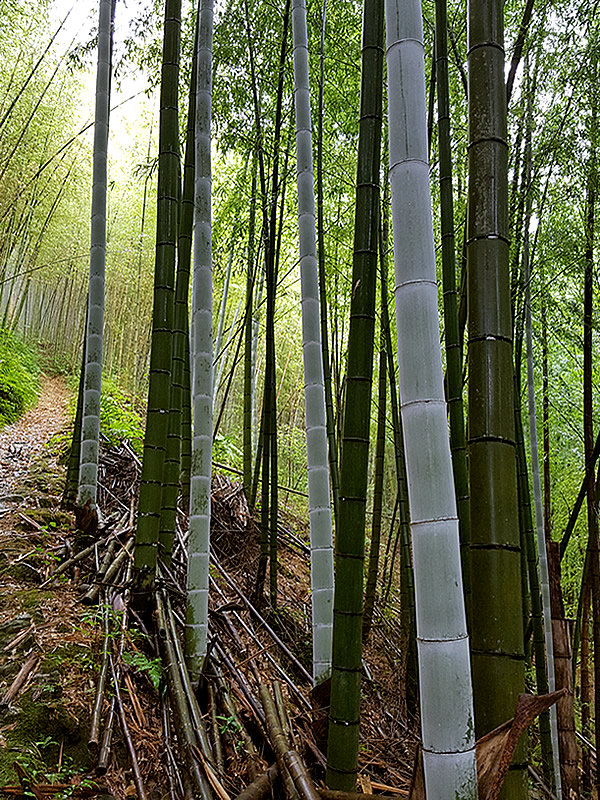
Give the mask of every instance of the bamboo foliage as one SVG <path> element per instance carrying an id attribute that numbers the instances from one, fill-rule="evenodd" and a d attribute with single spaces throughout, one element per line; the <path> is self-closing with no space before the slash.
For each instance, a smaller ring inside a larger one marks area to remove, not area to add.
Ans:
<path id="1" fill-rule="evenodd" d="M 313 677 L 316 683 L 329 676 L 331 665 L 331 643 L 333 619 L 333 551 L 329 481 L 328 450 L 321 339 L 319 291 L 316 240 L 308 49 L 305 0 L 292 0 L 293 54 L 294 68 L 299 239 L 302 304 L 303 347 L 308 474 L 309 512 L 311 552 L 311 580 L 313 647 Z"/>
<path id="2" fill-rule="evenodd" d="M 446 415 L 440 345 L 435 262 L 427 148 L 423 36 L 420 4 L 386 0 L 388 86 L 388 112 L 390 127 L 390 176 L 396 281 L 395 293 L 398 340 L 400 397 L 408 482 L 414 566 L 424 770 L 427 796 L 436 800 L 477 797 L 477 790 L 470 659 L 462 585 L 458 523 Z"/>
<path id="3" fill-rule="evenodd" d="M 212 448 L 213 368 L 212 313 L 211 150 L 212 48 L 213 26 L 213 0 L 201 0 L 199 10 L 198 47 L 197 55 L 195 215 L 193 258 L 192 313 L 192 344 L 191 348 L 193 403 L 192 463 L 190 489 L 190 507 L 185 645 L 186 658 L 192 681 L 199 679 L 207 647 L 210 530 L 210 500 Z"/>
<path id="4" fill-rule="evenodd" d="M 104 282 L 106 251 L 107 162 L 111 65 L 113 0 L 99 0 L 98 52 L 94 138 L 90 264 L 88 307 L 85 344 L 85 370 L 81 435 L 78 496 L 78 504 L 95 506 L 96 500 L 100 420 L 100 406 L 103 352 L 104 304 Z"/>

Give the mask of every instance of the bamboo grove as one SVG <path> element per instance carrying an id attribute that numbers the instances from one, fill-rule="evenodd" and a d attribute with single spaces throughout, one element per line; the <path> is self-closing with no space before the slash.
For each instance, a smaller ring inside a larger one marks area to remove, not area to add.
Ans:
<path id="1" fill-rule="evenodd" d="M 2 327 L 39 342 L 58 366 L 81 377 L 65 502 L 96 516 L 96 474 L 104 384 L 117 381 L 145 408 L 141 482 L 135 520 L 133 605 L 145 623 L 174 562 L 187 564 L 185 659 L 192 683 L 201 681 L 210 636 L 211 476 L 223 468 L 240 476 L 260 542 L 251 602 L 266 614 L 278 614 L 279 516 L 292 497 L 307 522 L 310 547 L 313 682 L 330 684 L 326 782 L 332 790 L 355 791 L 360 745 L 362 647 L 381 614 L 399 616 L 398 666 L 405 718 L 419 733 L 427 798 L 477 798 L 476 742 L 514 716 L 520 694 L 557 695 L 518 743 L 495 796 L 515 800 L 531 796 L 529 766 L 540 763 L 547 790 L 565 798 L 597 796 L 600 774 L 591 761 L 600 741 L 600 628 L 600 550 L 598 538 L 598 276 L 596 265 L 598 24 L 595 5 L 550 3 L 364 0 L 363 4 L 288 0 L 268 6 L 258 0 L 192 4 L 169 0 L 144 9 L 118 43 L 120 2 L 101 0 L 94 46 L 60 51 L 49 28 L 48 8 L 40 1 L 37 26 L 6 2 L 0 79 L 0 308 Z M 116 98 L 123 69 L 146 74 L 149 86 L 127 148 Z M 93 56 L 97 82 L 94 118 L 74 125 L 78 75 Z M 175 533 L 184 518 L 186 552 Z M 23 33 L 9 46 L 10 23 Z"/>

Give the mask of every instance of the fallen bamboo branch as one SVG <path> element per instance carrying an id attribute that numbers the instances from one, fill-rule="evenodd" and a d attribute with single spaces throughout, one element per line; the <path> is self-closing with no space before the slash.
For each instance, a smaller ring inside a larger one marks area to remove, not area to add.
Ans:
<path id="1" fill-rule="evenodd" d="M 237 727 L 238 733 L 243 737 L 245 749 L 249 759 L 249 769 L 252 780 L 256 778 L 258 773 L 257 766 L 261 759 L 247 730 L 239 716 L 231 698 L 228 688 L 218 664 L 211 658 L 210 663 L 217 686 L 219 700 L 222 705 L 225 716 L 231 718 Z"/>
<path id="2" fill-rule="evenodd" d="M 392 800 L 387 795 L 352 792 L 335 791 L 328 789 L 319 789 L 318 793 L 322 800 Z M 410 792 L 398 789 L 393 789 L 394 793 L 402 797 L 408 797 Z"/>
<path id="3" fill-rule="evenodd" d="M 305 800 L 319 800 L 319 796 L 305 766 L 297 752 L 290 748 L 283 731 L 274 701 L 265 685 L 261 683 L 259 687 L 259 693 L 265 714 L 271 742 L 274 748 L 282 775 L 285 767 L 289 771 L 299 795 Z"/>
<path id="4" fill-rule="evenodd" d="M 113 729 L 114 729 L 114 722 L 116 718 L 116 700 L 114 696 L 111 701 L 109 712 L 106 723 L 99 752 L 97 765 L 95 770 L 98 775 L 104 775 L 108 769 L 108 761 L 110 754 Z M 119 680 L 118 671 L 115 679 Z"/>
<path id="5" fill-rule="evenodd" d="M 313 681 L 312 676 L 303 665 L 285 644 L 261 614 L 253 605 L 243 592 L 239 589 L 226 572 L 217 559 L 213 556 L 213 562 L 230 588 L 239 596 L 252 616 L 261 624 L 289 659 L 302 674 L 311 686 Z"/>
<path id="6" fill-rule="evenodd" d="M 116 673 L 112 656 L 109 656 L 112 675 L 116 699 L 123 733 L 129 753 L 133 774 L 138 796 L 138 800 L 147 800 L 142 778 L 136 753 L 127 723 Z"/>
<path id="7" fill-rule="evenodd" d="M 213 754 L 203 721 L 201 713 L 185 662 L 185 657 L 177 633 L 169 600 L 166 598 L 166 609 L 169 626 L 170 637 L 175 651 L 176 659 L 179 669 L 183 686 L 188 703 L 196 737 L 201 750 L 208 763 L 214 768 L 214 759 Z"/>
<path id="8" fill-rule="evenodd" d="M 217 768 L 220 774 L 224 774 L 224 761 L 220 727 L 217 715 L 216 693 L 213 684 L 209 682 L 208 686 L 209 706 L 214 754 Z"/>
<path id="9" fill-rule="evenodd" d="M 109 622 L 106 607 L 103 612 L 104 622 L 104 637 L 102 655 L 102 663 L 98 681 L 90 726 L 90 732 L 88 742 L 88 746 L 93 750 L 98 749 L 99 739 L 100 721 L 104 700 L 106 685 L 109 669 Z"/>
<path id="10" fill-rule="evenodd" d="M 0 787 L 0 795 L 4 794 L 11 796 L 25 796 L 27 792 L 33 792 L 36 797 L 43 796 L 51 797 L 58 794 L 70 797 L 91 797 L 102 794 L 108 794 L 108 787 L 104 786 L 91 787 L 68 783 L 57 783 L 53 784 L 45 783 L 36 783 L 26 790 L 22 785 L 18 784 L 7 785 Z"/>
<path id="11" fill-rule="evenodd" d="M 213 645 L 220 658 L 227 668 L 231 676 L 238 686 L 249 707 L 252 711 L 260 724 L 265 726 L 265 720 L 264 713 L 253 694 L 242 674 L 237 668 L 224 649 L 218 641 L 214 641 Z"/>
<path id="12" fill-rule="evenodd" d="M 171 746 L 170 713 L 168 697 L 164 693 L 161 697 L 161 713 L 163 736 L 163 744 L 166 760 L 165 764 L 169 783 L 169 791 L 171 800 L 176 800 L 177 797 L 185 797 L 185 789 L 181 778 L 179 769 Z M 174 787 L 177 783 L 177 788 Z"/>
<path id="13" fill-rule="evenodd" d="M 271 654 L 268 649 L 264 649 L 265 654 L 267 659 L 293 692 L 302 705 L 309 711 L 311 710 L 311 705 L 308 699 Z M 258 644 L 262 646 L 262 642 L 251 628 L 233 608 L 225 608 L 221 607 L 217 613 L 228 623 L 227 628 L 237 643 L 240 638 L 228 617 L 226 612 L 231 612 L 247 634 Z M 211 585 L 222 599 L 226 600 L 225 596 L 211 576 Z M 283 642 L 271 632 L 270 632 L 275 643 L 285 648 Z M 284 651 L 287 656 L 287 647 Z"/>
<path id="14" fill-rule="evenodd" d="M 101 588 L 109 586 L 114 581 L 122 567 L 125 559 L 131 556 L 131 551 L 133 547 L 133 539 L 130 539 L 123 547 L 107 570 L 102 579 L 97 579 L 90 587 L 86 593 L 80 600 L 85 605 L 91 605 L 97 601 Z"/>
<path id="15" fill-rule="evenodd" d="M 91 554 L 97 548 L 99 548 L 106 544 L 111 538 L 119 536 L 123 532 L 113 531 L 104 538 L 85 548 L 66 561 L 56 567 L 56 568 L 46 581 L 41 584 L 39 588 L 44 588 L 58 576 Z"/>
<path id="16" fill-rule="evenodd" d="M 198 790 L 203 798 L 211 798 L 213 794 L 208 778 L 199 770 L 198 762 L 193 753 L 196 740 L 196 735 L 193 728 L 188 701 L 178 665 L 175 648 L 171 636 L 162 594 L 159 590 L 156 594 L 156 607 L 161 641 L 164 647 L 169 689 L 176 712 L 176 717 L 179 722 L 180 743 L 185 754 L 189 769 Z"/>
<path id="17" fill-rule="evenodd" d="M 18 646 L 23 641 L 28 638 L 26 637 L 35 630 L 35 626 L 33 623 L 26 628 L 20 631 L 14 639 L 6 645 L 3 649 L 4 652 L 9 652 Z"/>
<path id="18" fill-rule="evenodd" d="M 40 659 L 40 654 L 34 652 L 26 661 L 21 668 L 10 686 L 0 701 L 0 708 L 6 708 L 15 700 L 26 681 L 29 676 L 36 667 Z"/>
<path id="19" fill-rule="evenodd" d="M 273 785 L 279 776 L 279 769 L 276 763 L 267 769 L 264 773 L 259 776 L 238 795 L 234 800 L 262 800 L 272 794 Z"/>

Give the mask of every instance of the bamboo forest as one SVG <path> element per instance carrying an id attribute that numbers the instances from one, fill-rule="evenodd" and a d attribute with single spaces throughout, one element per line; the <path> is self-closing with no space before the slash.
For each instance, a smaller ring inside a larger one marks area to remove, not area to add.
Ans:
<path id="1" fill-rule="evenodd" d="M 531 0 L 29 0 L 0 0 L 0 797 L 45 800 L 264 800 L 399 800 L 600 800 L 600 282 L 597 214 L 600 198 L 600 17 L 597 2 Z"/>

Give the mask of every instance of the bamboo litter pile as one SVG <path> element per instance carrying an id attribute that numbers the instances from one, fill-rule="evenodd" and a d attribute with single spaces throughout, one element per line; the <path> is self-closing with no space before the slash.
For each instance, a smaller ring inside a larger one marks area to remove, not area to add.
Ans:
<path id="1" fill-rule="evenodd" d="M 310 667 L 310 605 L 306 541 L 280 524 L 281 556 L 280 607 L 275 613 L 257 607 L 250 601 L 258 549 L 253 520 L 241 486 L 218 474 L 214 477 L 212 505 L 212 559 L 209 648 L 204 678 L 199 688 L 191 686 L 182 654 L 186 548 L 186 521 L 183 512 L 178 515 L 176 546 L 170 568 L 163 566 L 157 585 L 154 633 L 149 633 L 130 602 L 134 509 L 140 463 L 127 445 L 117 449 L 103 446 L 100 473 L 101 493 L 107 504 L 98 540 L 57 568 L 50 579 L 75 568 L 88 576 L 79 600 L 86 604 L 99 603 L 104 629 L 101 665 L 91 717 L 89 744 L 96 756 L 96 773 L 105 777 L 114 795 L 124 797 L 134 794 L 145 800 L 159 782 L 173 800 L 192 795 L 223 800 L 236 797 L 261 798 L 274 787 L 275 796 L 293 800 L 333 795 L 318 788 L 324 776 L 323 713 L 313 712 Z M 361 780 L 362 797 L 389 790 L 394 797 L 408 796 L 414 741 L 398 750 L 401 758 L 392 766 L 386 756 L 392 724 L 383 717 L 367 725 L 388 741 L 386 747 L 367 748 Z M 131 668 L 132 653 L 139 661 L 154 662 L 160 657 L 167 691 L 156 694 L 142 674 Z M 374 680 L 369 681 L 371 701 L 384 701 Z M 122 770 L 123 750 L 127 751 L 130 770 Z M 111 756 L 114 740 L 120 757 Z M 384 713 L 381 705 L 375 715 Z"/>

